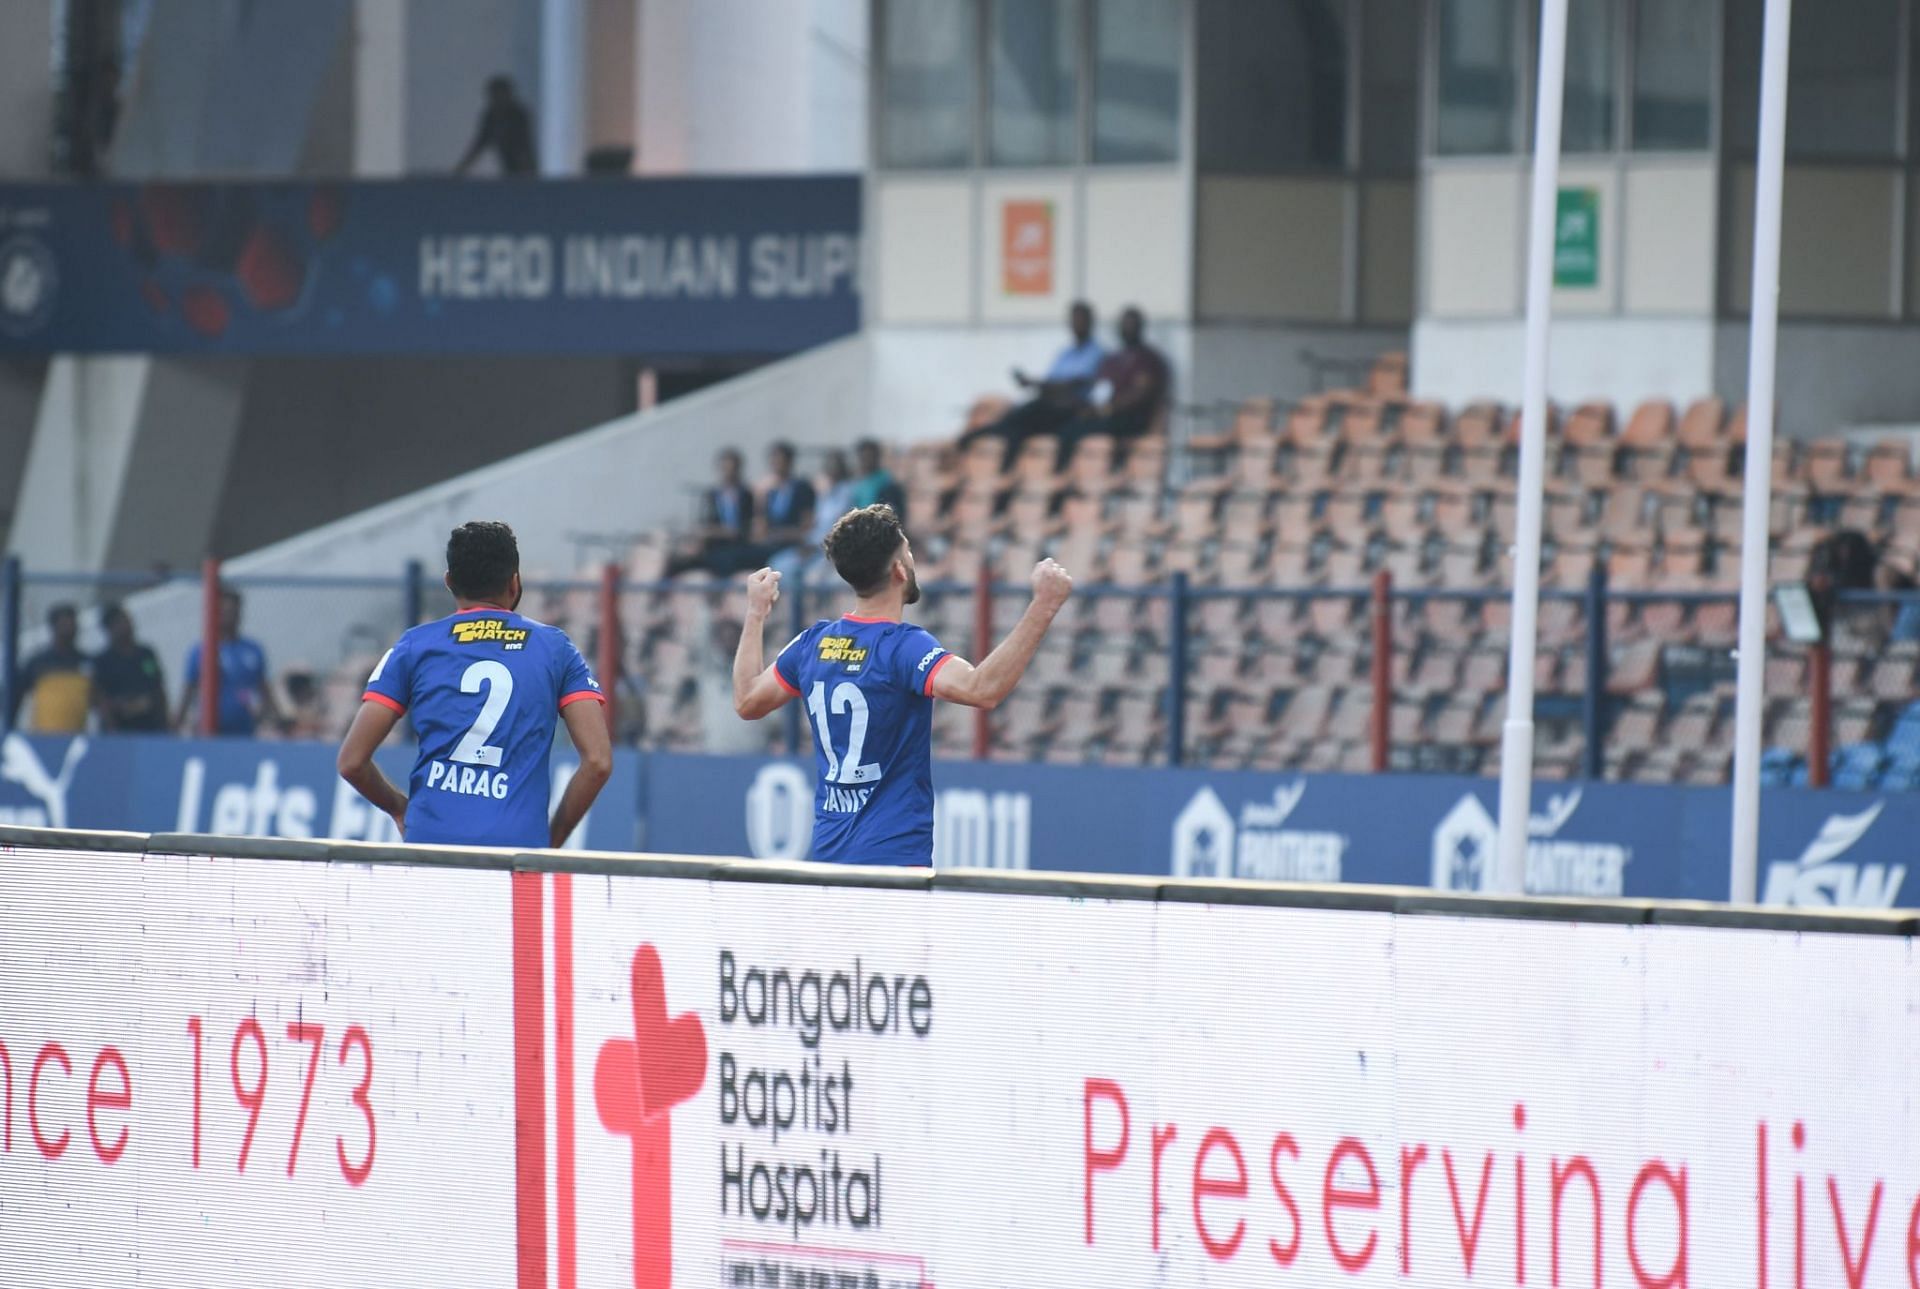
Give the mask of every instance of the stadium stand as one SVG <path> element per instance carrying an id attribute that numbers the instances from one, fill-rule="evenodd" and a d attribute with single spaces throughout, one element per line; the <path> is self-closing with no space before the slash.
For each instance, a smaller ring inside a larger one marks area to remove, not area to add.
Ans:
<path id="1" fill-rule="evenodd" d="M 1371 656 L 1364 588 L 1383 569 L 1398 593 L 1392 616 L 1390 762 L 1397 768 L 1493 773 L 1502 721 L 1508 641 L 1505 552 L 1513 537 L 1518 416 L 1490 402 L 1449 410 L 1406 394 L 1404 355 L 1379 360 L 1364 386 L 1289 402 L 1267 399 L 1204 412 L 1178 445 L 1149 438 L 1118 463 L 1111 442 L 1090 440 L 1056 473 L 1051 442 L 1031 442 L 1004 473 L 997 442 L 956 453 L 950 438 L 907 446 L 897 460 L 923 584 L 938 588 L 918 610 L 923 625 L 963 650 L 975 634 L 972 586 L 983 568 L 1015 587 L 1042 555 L 1062 560 L 1093 593 L 1076 597 L 1029 685 L 993 717 L 990 754 L 1001 759 L 1134 764 L 1165 758 L 1169 611 L 1165 595 L 1144 593 L 1180 571 L 1198 592 L 1188 611 L 1188 759 L 1225 768 L 1367 770 Z M 1586 403 L 1557 412 L 1550 428 L 1543 587 L 1582 593 L 1596 567 L 1607 576 L 1606 775 L 1646 782 L 1721 783 L 1730 773 L 1734 636 L 1744 418 L 1719 398 L 1686 405 Z M 696 573 L 663 583 L 670 532 L 635 539 L 623 560 L 622 664 L 646 716 L 632 725 L 645 745 L 676 750 L 784 751 L 789 733 L 778 721 L 744 729 L 725 716 L 724 666 L 739 622 L 736 588 Z M 1920 500 L 1906 441 L 1781 440 L 1774 462 L 1772 579 L 1800 579 L 1823 537 L 1856 528 L 1887 552 L 1917 550 Z M 1920 787 L 1920 640 L 1898 638 L 1891 610 L 1864 607 L 1841 613 L 1834 629 L 1834 776 L 1840 786 Z M 1571 595 L 1542 603 L 1536 753 L 1542 778 L 1578 774 L 1588 631 L 1583 603 Z M 1768 660 L 1767 779 L 1802 783 L 1809 716 L 1804 655 L 1782 644 Z M 596 594 L 577 589 L 541 596 L 537 610 L 586 642 L 598 634 Z M 936 751 L 965 756 L 973 745 L 970 716 L 956 710 L 936 717 Z M 330 711 L 343 721 L 366 659 L 353 659 L 326 688 Z M 1002 401 L 982 398 L 967 413 L 969 426 L 998 415 Z M 996 630 L 1013 618 L 1017 596 L 995 597 Z M 807 615 L 830 611 L 830 588 L 810 591 Z M 598 568 L 571 574 L 582 589 Z"/>

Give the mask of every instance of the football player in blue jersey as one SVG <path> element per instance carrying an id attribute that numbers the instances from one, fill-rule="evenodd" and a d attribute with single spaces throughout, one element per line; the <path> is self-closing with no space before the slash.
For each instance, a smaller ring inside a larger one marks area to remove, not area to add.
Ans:
<path id="1" fill-rule="evenodd" d="M 604 695 L 582 656 L 561 630 L 517 614 L 522 591 L 516 538 L 504 523 L 472 522 L 455 529 L 448 542 L 446 584 L 457 605 L 455 614 L 407 631 L 375 668 L 337 761 L 342 778 L 398 823 L 406 842 L 528 848 L 564 845 L 611 774 L 612 758 Z M 407 794 L 400 793 L 372 762 L 373 753 L 401 717 L 409 714 L 420 745 Z M 564 718 L 581 763 L 551 812 L 549 755 L 557 721 Z"/>
<path id="2" fill-rule="evenodd" d="M 1073 587 L 1068 572 L 1052 560 L 1042 560 L 1032 574 L 1033 600 L 1008 637 L 976 666 L 944 649 L 926 630 L 902 621 L 903 609 L 919 600 L 913 554 L 894 509 L 882 503 L 849 512 L 838 521 L 823 543 L 828 559 L 857 595 L 852 613 L 808 627 L 763 668 L 763 631 L 769 613 L 778 599 L 780 574 L 765 568 L 749 577 L 747 613 L 732 672 L 737 713 L 745 719 L 758 720 L 795 698 L 804 701 L 814 737 L 818 777 L 811 857 L 822 861 L 923 867 L 932 863 L 934 801 L 930 770 L 932 700 L 991 710 L 1014 689 Z"/>

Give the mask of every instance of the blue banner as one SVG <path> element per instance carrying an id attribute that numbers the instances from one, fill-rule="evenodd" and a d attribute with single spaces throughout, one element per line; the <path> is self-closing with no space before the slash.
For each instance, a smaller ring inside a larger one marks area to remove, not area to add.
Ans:
<path id="1" fill-rule="evenodd" d="M 1346 776 L 949 762 L 936 765 L 936 864 L 1191 877 L 1400 884 L 1469 892 L 1492 889 L 1498 786 L 1490 779 L 1436 775 Z M 1725 900 L 1729 890 L 1730 793 L 1726 789 L 1539 782 L 1529 823 L 1527 888 L 1535 894 Z M 1920 907 L 1920 889 L 1907 883 L 1907 847 L 1920 832 L 1920 796 L 1775 789 L 1762 796 L 1760 891 L 1764 903 L 1797 906 Z M 803 858 L 811 835 L 812 766 L 781 760 L 655 754 L 647 757 L 645 846 L 652 851 Z"/>
<path id="2" fill-rule="evenodd" d="M 335 770 L 336 747 L 322 743 L 128 736 L 53 738 L 12 733 L 0 738 L 0 823 L 28 826 L 392 842 L 398 839 L 393 824 L 341 780 Z M 625 851 L 635 848 L 638 810 L 639 755 L 617 750 L 614 773 L 572 844 L 580 848 Z M 384 747 L 376 759 L 391 779 L 404 785 L 414 756 L 411 747 Z M 556 749 L 552 767 L 556 783 L 563 783 L 576 766 L 569 753 Z"/>
<path id="3" fill-rule="evenodd" d="M 1498 786 L 1490 779 L 1436 775 L 1350 776 L 962 763 L 936 765 L 936 865 L 1161 876 L 1393 884 L 1482 893 L 1492 887 Z M 393 826 L 336 777 L 331 744 L 137 737 L 51 738 L 10 734 L 0 740 L 0 824 L 391 841 Z M 1527 889 L 1539 895 L 1725 900 L 1729 889 L 1730 793 L 1725 789 L 1594 783 L 1536 783 L 1529 829 Z M 780 759 L 619 752 L 613 776 L 573 844 L 599 850 L 787 858 L 807 856 L 812 828 L 813 766 Z M 1920 833 L 1920 795 L 1770 789 L 1762 797 L 1761 902 L 1775 906 L 1920 907 L 1920 885 L 1908 883 L 1908 848 Z M 403 782 L 412 749 L 392 746 L 379 755 L 388 775 Z M 573 772 L 569 757 L 555 752 L 555 785 Z"/>
<path id="4" fill-rule="evenodd" d="M 73 352 L 380 354 L 429 353 L 616 353 L 654 356 L 789 353 L 853 333 L 859 326 L 861 183 L 855 175 L 756 178 L 538 181 L 434 180 L 337 184 L 0 185 L 0 356 Z"/>

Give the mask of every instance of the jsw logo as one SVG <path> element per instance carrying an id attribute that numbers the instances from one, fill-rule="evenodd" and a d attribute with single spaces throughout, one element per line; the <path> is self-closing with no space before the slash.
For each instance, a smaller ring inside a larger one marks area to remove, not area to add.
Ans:
<path id="1" fill-rule="evenodd" d="M 1885 807 L 1879 801 L 1867 810 L 1854 815 L 1831 815 L 1796 860 L 1769 862 L 1762 902 L 1771 906 L 1885 908 L 1895 905 L 1907 868 L 1900 864 L 1843 862 L 1838 859 L 1864 837 Z"/>

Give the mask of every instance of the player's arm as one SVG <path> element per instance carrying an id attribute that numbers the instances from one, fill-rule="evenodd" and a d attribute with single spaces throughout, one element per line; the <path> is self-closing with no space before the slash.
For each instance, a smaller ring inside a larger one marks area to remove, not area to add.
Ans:
<path id="1" fill-rule="evenodd" d="M 748 606 L 733 666 L 734 701 L 737 714 L 745 720 L 759 720 L 782 706 L 794 696 L 793 691 L 784 683 L 775 667 L 764 663 L 764 631 L 767 618 L 779 597 L 780 573 L 764 568 L 748 577 Z"/>
<path id="2" fill-rule="evenodd" d="M 560 710 L 579 759 L 579 765 L 564 791 L 550 823 L 550 847 L 557 849 L 563 846 L 582 820 L 611 775 L 613 763 L 611 739 L 605 705 L 599 701 L 582 700 L 569 703 Z"/>
<path id="3" fill-rule="evenodd" d="M 1034 594 L 1028 608 L 1008 636 L 977 665 L 953 655 L 939 664 L 931 682 L 933 697 L 966 706 L 990 710 L 1007 697 L 1019 682 L 1053 621 L 1071 593 L 1072 579 L 1065 569 L 1049 558 L 1036 566 L 1032 579 Z"/>
<path id="4" fill-rule="evenodd" d="M 388 780 L 373 760 L 374 753 L 399 720 L 402 711 L 386 702 L 366 699 L 356 714 L 337 756 L 337 769 L 343 779 L 373 805 L 391 817 L 403 834 L 407 797 Z"/>

